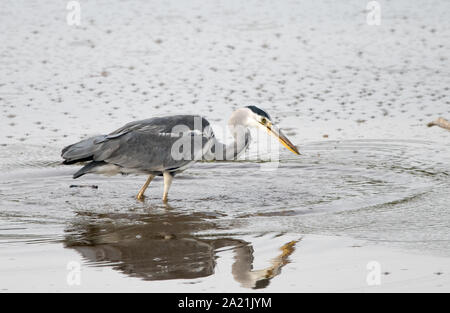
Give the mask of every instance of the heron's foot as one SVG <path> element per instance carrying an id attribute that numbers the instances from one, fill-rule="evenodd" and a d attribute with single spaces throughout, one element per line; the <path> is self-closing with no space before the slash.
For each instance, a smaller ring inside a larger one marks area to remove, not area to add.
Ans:
<path id="1" fill-rule="evenodd" d="M 136 197 L 137 200 L 143 202 L 145 199 L 145 195 L 141 194 L 138 194 Z"/>
<path id="2" fill-rule="evenodd" d="M 163 200 L 162 198 L 163 203 L 167 204 L 168 202 L 168 197 L 167 196 L 163 196 Z"/>

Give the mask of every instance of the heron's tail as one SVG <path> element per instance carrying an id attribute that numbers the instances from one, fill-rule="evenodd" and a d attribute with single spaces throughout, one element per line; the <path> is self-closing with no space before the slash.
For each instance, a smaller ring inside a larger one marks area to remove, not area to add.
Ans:
<path id="1" fill-rule="evenodd" d="M 74 180 L 75 179 L 80 177 L 88 173 L 95 172 L 95 169 L 99 167 L 105 166 L 107 163 L 103 161 L 98 161 L 100 162 L 94 161 L 92 161 L 83 167 L 73 175 Z"/>
<path id="2" fill-rule="evenodd" d="M 101 147 L 100 143 L 105 139 L 106 135 L 100 135 L 102 136 L 97 136 L 86 139 L 72 145 L 70 145 L 64 148 L 61 155 L 64 160 L 63 164 L 71 164 L 93 160 L 93 157 L 96 151 Z"/>

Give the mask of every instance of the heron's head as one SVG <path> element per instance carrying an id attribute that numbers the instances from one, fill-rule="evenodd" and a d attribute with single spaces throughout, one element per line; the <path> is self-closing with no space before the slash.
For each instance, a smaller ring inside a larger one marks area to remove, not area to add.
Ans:
<path id="1" fill-rule="evenodd" d="M 255 106 L 247 106 L 247 107 L 239 109 L 235 111 L 230 119 L 229 124 L 232 125 L 241 125 L 249 127 L 258 128 L 262 128 L 270 134 L 275 136 L 287 149 L 294 153 L 298 155 L 300 154 L 298 150 L 282 132 L 273 122 L 269 114 L 265 111 Z"/>

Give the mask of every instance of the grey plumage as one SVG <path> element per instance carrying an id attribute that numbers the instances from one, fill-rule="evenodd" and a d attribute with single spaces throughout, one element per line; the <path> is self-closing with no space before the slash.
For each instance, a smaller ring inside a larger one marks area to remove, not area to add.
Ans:
<path id="1" fill-rule="evenodd" d="M 173 175 L 203 155 L 196 151 L 195 141 L 201 142 L 201 149 L 210 148 L 215 139 L 209 123 L 206 119 L 193 115 L 176 115 L 176 116 L 152 118 L 130 123 L 107 135 L 102 135 L 89 138 L 64 148 L 62 154 L 65 164 L 72 164 L 80 162 L 92 161 L 73 175 L 77 178 L 85 174 L 98 171 L 101 166 L 112 165 L 116 166 L 115 170 L 120 173 L 142 173 L 160 175 L 165 171 L 170 171 Z M 184 143 L 189 144 L 192 148 L 190 155 L 181 160 L 174 159 L 171 151 L 175 142 L 180 140 Z M 173 132 L 182 125 L 180 132 Z"/>
<path id="2" fill-rule="evenodd" d="M 107 163 L 103 161 L 92 161 L 83 167 L 73 175 L 74 180 L 75 179 L 80 177 L 96 169 L 97 168 L 102 167 L 107 165 Z"/>
<path id="3" fill-rule="evenodd" d="M 137 195 L 137 200 L 143 200 L 145 192 L 153 178 L 158 175 L 164 176 L 164 185 L 163 202 L 167 201 L 169 189 L 174 176 L 185 169 L 194 162 L 201 160 L 233 160 L 248 147 L 251 139 L 249 128 L 261 128 L 277 137 L 284 146 L 296 154 L 300 154 L 297 149 L 273 124 L 269 115 L 264 111 L 254 106 L 244 107 L 233 112 L 228 122 L 229 127 L 235 141 L 228 145 L 220 144 L 216 139 L 208 121 L 197 115 L 179 115 L 164 117 L 157 117 L 130 123 L 107 135 L 94 136 L 64 148 L 62 154 L 65 164 L 72 164 L 90 161 L 72 176 L 77 178 L 89 173 L 108 174 L 129 173 L 148 174 L 147 180 Z"/>

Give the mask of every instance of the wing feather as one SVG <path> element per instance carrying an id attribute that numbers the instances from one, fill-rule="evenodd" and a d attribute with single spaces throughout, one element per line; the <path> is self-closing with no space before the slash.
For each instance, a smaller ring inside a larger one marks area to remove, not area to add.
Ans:
<path id="1" fill-rule="evenodd" d="M 162 171 L 170 169 L 173 170 L 186 166 L 202 156 L 210 147 L 213 141 L 214 135 L 209 126 L 209 122 L 205 119 L 198 116 L 188 115 L 181 115 L 162 118 L 154 118 L 130 123 L 104 137 L 97 144 L 101 146 L 96 150 L 93 156 L 93 160 L 98 161 L 103 161 L 124 167 L 144 171 Z M 189 152 L 184 151 L 183 156 L 180 160 L 180 155 L 173 149 L 181 145 L 184 147 L 191 147 Z M 174 131 L 181 125 L 185 132 Z"/>

